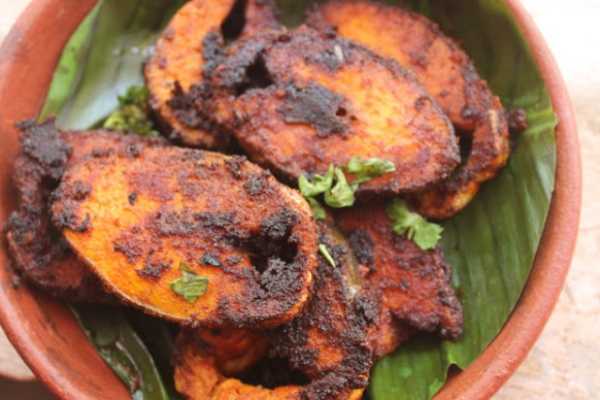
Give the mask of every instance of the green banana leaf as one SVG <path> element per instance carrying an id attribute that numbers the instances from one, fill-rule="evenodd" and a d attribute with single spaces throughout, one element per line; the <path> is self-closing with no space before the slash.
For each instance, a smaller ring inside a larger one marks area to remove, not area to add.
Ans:
<path id="1" fill-rule="evenodd" d="M 425 336 L 417 338 L 400 349 L 397 353 L 378 362 L 373 372 L 368 396 L 375 400 L 429 400 L 444 384 L 449 368 L 454 365 L 464 369 L 480 354 L 499 332 L 517 303 L 531 269 L 547 216 L 553 190 L 556 162 L 554 130 L 557 120 L 553 112 L 548 94 L 527 44 L 518 30 L 504 2 L 497 0 L 409 0 L 403 4 L 436 20 L 447 33 L 461 42 L 473 59 L 481 74 L 501 98 L 507 108 L 520 107 L 528 111 L 529 127 L 518 139 L 516 148 L 508 166 L 498 178 L 486 185 L 473 203 L 462 213 L 445 224 L 443 244 L 448 259 L 454 269 L 454 283 L 464 305 L 465 317 L 465 335 L 457 342 L 444 342 Z M 56 72 L 42 118 L 55 114 L 62 128 L 83 129 L 96 125 L 117 106 L 117 95 L 125 92 L 128 86 L 142 82 L 142 64 L 157 33 L 183 1 L 138 0 L 103 0 L 83 23 L 67 46 Z M 307 0 L 278 0 L 283 20 L 289 24 L 300 24 L 305 9 L 314 2 Z M 395 4 L 399 1 L 386 1 Z"/>
<path id="2" fill-rule="evenodd" d="M 113 307 L 101 306 L 85 306 L 79 305 L 71 308 L 85 332 L 96 347 L 101 357 L 111 366 L 113 370 L 126 385 L 132 394 L 132 400 L 169 400 L 170 398 L 162 382 L 161 377 L 150 353 L 121 310 Z"/>

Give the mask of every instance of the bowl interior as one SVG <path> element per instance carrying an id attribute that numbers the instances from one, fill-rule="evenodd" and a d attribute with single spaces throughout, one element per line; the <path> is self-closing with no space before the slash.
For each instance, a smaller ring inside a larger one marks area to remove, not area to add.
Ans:
<path id="1" fill-rule="evenodd" d="M 561 123 L 556 130 L 558 169 L 556 174 L 556 187 L 546 228 L 528 285 L 511 318 L 501 333 L 467 370 L 455 376 L 438 395 L 440 399 L 463 398 L 488 398 L 508 377 L 524 357 L 541 330 L 559 294 L 572 255 L 580 206 L 580 171 L 575 126 L 568 98 L 558 70 L 533 23 L 516 1 L 508 1 L 510 14 L 487 1 L 444 2 L 442 6 L 431 7 L 432 2 L 415 2 L 422 11 L 431 13 L 450 33 L 460 37 L 483 75 L 509 106 L 539 107 L 542 113 L 551 101 Z M 34 371 L 58 396 L 69 399 L 125 398 L 131 397 L 96 353 L 66 307 L 20 284 L 16 287 L 4 249 L 0 249 L 0 317 L 9 337 Z M 0 109 L 2 110 L 0 148 L 0 221 L 6 221 L 16 201 L 10 182 L 13 161 L 18 150 L 18 134 L 14 127 L 15 123 L 39 114 L 64 44 L 96 2 L 92 0 L 34 0 L 3 45 L 0 59 Z M 525 40 L 532 52 L 515 51 L 510 42 L 499 42 L 494 36 L 481 40 L 481 33 L 472 26 L 472 21 L 484 18 L 486 24 L 494 24 L 498 32 L 509 32 L 514 41 Z M 518 162 L 509 168 L 509 172 L 496 190 L 512 191 L 514 182 L 510 180 L 510 168 L 525 169 L 527 165 Z M 540 177 L 541 192 L 549 197 L 553 189 L 547 177 Z M 542 226 L 546 217 L 546 209 L 527 210 Z M 526 274 L 535 254 L 536 240 L 531 241 L 524 263 L 528 264 Z M 483 204 L 495 195 L 494 188 L 485 188 L 481 202 Z M 513 74 L 515 63 L 529 64 L 531 68 L 518 70 L 532 73 Z M 547 144 L 533 134 L 529 146 L 545 146 Z M 528 83 L 543 79 L 546 87 L 538 93 L 539 84 L 529 88 Z M 489 55 L 488 48 L 491 43 L 507 44 L 496 46 L 494 56 Z M 530 96 L 515 96 L 515 90 L 521 90 Z M 548 162 L 554 162 L 554 151 L 548 153 Z M 393 398 L 391 393 L 381 393 L 381 398 Z M 515 288 L 515 302 L 522 288 Z M 508 86 L 506 76 L 515 76 Z M 477 206 L 467 212 L 477 213 Z M 490 332 L 490 341 L 497 332 Z M 452 243 L 446 245 L 451 253 Z"/>

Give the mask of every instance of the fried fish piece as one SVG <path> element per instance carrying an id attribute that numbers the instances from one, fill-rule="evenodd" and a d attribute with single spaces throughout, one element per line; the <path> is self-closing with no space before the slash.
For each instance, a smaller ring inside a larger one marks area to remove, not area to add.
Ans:
<path id="1" fill-rule="evenodd" d="M 317 233 L 309 206 L 299 193 L 278 183 L 271 174 L 238 156 L 234 157 L 198 150 L 167 147 L 163 148 L 140 148 L 128 154 L 117 154 L 85 160 L 67 170 L 56 193 L 52 209 L 53 221 L 63 232 L 70 245 L 116 295 L 148 312 L 180 323 L 214 328 L 224 326 L 262 328 L 283 324 L 297 315 L 307 300 L 316 263 Z"/>
<path id="2" fill-rule="evenodd" d="M 361 288 L 359 265 L 344 237 L 335 229 L 331 221 L 319 223 L 320 237 L 320 245 L 325 246 L 335 263 L 335 267 L 321 255 L 315 275 L 313 295 L 301 315 L 289 323 L 279 328 L 271 335 L 272 345 L 269 355 L 287 360 L 293 369 L 303 373 L 310 379 L 321 379 L 333 384 L 328 391 L 334 392 L 361 389 L 367 386 L 372 365 L 372 353 L 367 340 L 367 329 L 370 319 L 365 315 L 360 296 Z"/>
<path id="3" fill-rule="evenodd" d="M 364 304 L 374 322 L 369 329 L 369 341 L 377 358 L 392 352 L 415 331 L 438 332 L 443 338 L 456 339 L 462 334 L 463 322 L 462 307 L 451 284 L 451 267 L 444 259 L 441 248 L 428 251 L 422 250 L 410 240 L 394 233 L 383 203 L 339 211 L 335 216 L 336 224 L 347 237 L 358 261 L 371 269 L 363 278 Z"/>
<path id="4" fill-rule="evenodd" d="M 430 218 L 448 218 L 462 210 L 476 195 L 482 183 L 493 178 L 505 165 L 510 154 L 509 135 L 505 112 L 499 99 L 493 95 L 486 82 L 481 79 L 469 57 L 459 45 L 443 33 L 438 25 L 421 15 L 396 7 L 363 0 L 331 0 L 315 9 L 309 16 L 309 24 L 324 30 L 334 29 L 338 34 L 364 46 L 385 57 L 391 58 L 414 72 L 419 81 L 435 99 L 461 133 L 464 141 L 472 141 L 470 156 L 455 175 L 440 185 L 415 196 L 414 203 L 420 213 Z"/>
<path id="5" fill-rule="evenodd" d="M 266 355 L 269 344 L 267 337 L 264 332 L 258 332 L 245 329 L 221 328 L 214 329 L 199 329 L 197 332 L 198 338 L 204 347 L 211 350 L 215 363 L 219 370 L 226 375 L 231 375 L 242 372 L 255 364 Z"/>
<path id="6" fill-rule="evenodd" d="M 151 94 L 151 106 L 163 132 L 190 146 L 216 149 L 225 147 L 229 142 L 229 133 L 220 126 L 212 124 L 192 107 L 186 100 L 186 94 L 191 90 L 193 85 L 201 84 L 203 77 L 203 69 L 218 58 L 226 42 L 278 26 L 271 1 L 265 0 L 192 0 L 183 6 L 174 17 L 157 42 L 155 53 L 145 66 L 145 74 L 146 82 Z"/>
<path id="7" fill-rule="evenodd" d="M 264 382 L 253 382 L 251 378 L 235 376 L 224 373 L 220 369 L 217 361 L 219 350 L 215 349 L 203 342 L 197 340 L 197 336 L 184 332 L 177 338 L 177 355 L 175 361 L 175 384 L 177 391 L 189 400 L 359 400 L 362 396 L 363 390 L 332 392 L 317 391 L 312 382 L 303 384 L 295 383 L 291 380 L 287 383 L 275 383 L 279 378 L 275 378 L 271 375 L 288 375 L 290 371 L 285 371 L 281 366 L 270 363 L 263 365 L 255 365 L 251 369 L 256 370 L 264 367 L 270 370 L 271 378 Z M 248 351 L 252 351 L 249 345 Z"/>
<path id="8" fill-rule="evenodd" d="M 210 92 L 197 97 L 199 108 L 213 107 L 213 118 L 230 127 L 240 144 L 252 159 L 292 182 L 304 173 L 324 173 L 331 164 L 344 165 L 353 157 L 377 157 L 394 163 L 397 171 L 377 178 L 359 187 L 359 195 L 413 192 L 446 178 L 458 164 L 460 159 L 453 127 L 434 101 L 409 73 L 392 60 L 386 60 L 365 49 L 342 39 L 322 34 L 308 28 L 301 28 L 293 32 L 277 32 L 261 34 L 239 42 L 229 50 L 224 62 L 215 69 L 209 85 Z"/>
<path id="9" fill-rule="evenodd" d="M 108 301 L 110 297 L 104 290 L 102 284 L 83 262 L 73 254 L 60 232 L 55 229 L 50 222 L 49 200 L 65 170 L 96 151 L 107 152 L 122 150 L 141 142 L 157 146 L 164 144 L 163 140 L 149 139 L 142 139 L 136 136 L 128 136 L 102 131 L 78 132 L 58 132 L 52 119 L 40 125 L 29 123 L 22 125 L 21 150 L 15 163 L 13 179 L 18 198 L 18 209 L 12 213 L 5 228 L 8 246 L 15 268 L 26 277 L 28 281 L 55 296 L 71 301 L 98 302 Z"/>

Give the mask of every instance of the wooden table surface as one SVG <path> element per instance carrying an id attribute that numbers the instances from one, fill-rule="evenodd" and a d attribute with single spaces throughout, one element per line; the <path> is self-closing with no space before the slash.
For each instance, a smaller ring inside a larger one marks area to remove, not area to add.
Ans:
<path id="1" fill-rule="evenodd" d="M 500 400 L 549 400 L 553 399 L 584 400 L 600 398 L 600 346 L 599 342 L 600 322 L 600 268 L 596 264 L 600 259 L 600 53 L 598 47 L 600 40 L 600 0 L 573 0 L 569 2 L 538 0 L 523 0 L 544 34 L 558 61 L 568 85 L 576 110 L 582 148 L 584 176 L 583 210 L 579 241 L 575 257 L 565 290 L 553 315 L 540 339 L 518 371 L 493 399 Z M 31 373 L 16 354 L 0 330 L 0 375 L 7 375 L 20 379 L 33 379 Z M 25 400 L 50 398 L 37 383 L 12 383 L 0 380 L 0 397 Z M 7 0 L 0 2 L 0 39 L 6 34 L 14 20 L 30 0 Z"/>

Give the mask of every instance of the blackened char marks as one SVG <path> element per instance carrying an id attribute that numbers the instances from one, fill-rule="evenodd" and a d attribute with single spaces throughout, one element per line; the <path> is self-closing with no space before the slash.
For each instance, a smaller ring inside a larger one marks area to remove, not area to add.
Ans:
<path id="1" fill-rule="evenodd" d="M 69 229 L 75 232 L 83 233 L 89 230 L 91 226 L 90 216 L 86 214 L 86 216 L 80 221 L 77 210 L 79 206 L 78 203 L 71 200 L 62 201 L 63 207 L 61 211 L 54 214 L 52 220 L 55 226 L 59 229 Z"/>
<path id="2" fill-rule="evenodd" d="M 76 180 L 70 184 L 62 186 L 51 195 L 50 201 L 56 201 L 61 203 L 60 211 L 53 214 L 52 219 L 53 224 L 59 229 L 69 229 L 78 232 L 86 232 L 91 226 L 90 216 L 86 214 L 82 219 L 79 209 L 81 202 L 88 197 L 92 190 L 91 186 L 87 182 L 83 182 L 79 180 Z"/>
<path id="3" fill-rule="evenodd" d="M 203 73 L 205 77 L 209 77 L 217 66 L 221 63 L 225 54 L 224 42 L 223 38 L 219 32 L 214 31 L 206 34 L 206 35 L 202 40 L 202 55 L 204 62 L 204 68 Z"/>
<path id="4" fill-rule="evenodd" d="M 285 103 L 279 110 L 283 117 L 286 123 L 292 124 L 301 123 L 308 124 L 316 129 L 319 137 L 327 137 L 334 134 L 342 134 L 348 131 L 349 127 L 344 118 L 347 114 L 346 108 L 343 106 L 345 102 L 343 97 L 318 84 L 311 83 L 305 87 L 299 87 L 295 85 L 289 85 L 286 89 Z"/>
<path id="5" fill-rule="evenodd" d="M 173 113 L 175 117 L 180 123 L 189 128 L 202 130 L 210 132 L 214 135 L 221 135 L 228 136 L 226 129 L 215 123 L 203 112 L 204 110 L 195 106 L 195 103 L 200 99 L 210 99 L 211 94 L 208 86 L 204 83 L 195 84 L 190 87 L 189 91 L 184 91 L 179 82 L 175 82 L 174 85 L 171 98 L 166 103 Z M 177 137 L 176 131 L 174 134 L 173 140 Z"/>
<path id="6" fill-rule="evenodd" d="M 163 273 L 165 271 L 171 268 L 171 262 L 166 260 L 155 260 L 151 258 L 145 261 L 143 269 L 137 271 L 139 276 L 149 279 L 159 279 Z"/>
<path id="7" fill-rule="evenodd" d="M 155 217 L 150 223 L 156 233 L 162 236 L 187 236 L 204 233 L 207 229 L 214 230 L 221 238 L 226 233 L 233 233 L 236 229 L 236 219 L 234 213 L 204 212 L 194 212 L 190 210 L 176 211 L 163 206 L 160 211 L 156 213 Z"/>
<path id="8" fill-rule="evenodd" d="M 369 322 L 349 286 L 352 267 L 351 251 L 341 237 L 334 236 L 327 225 L 323 224 L 319 241 L 328 247 L 338 267 L 334 268 L 321 258 L 316 272 L 312 298 L 301 315 L 290 323 L 276 330 L 272 335 L 270 357 L 287 359 L 293 370 L 303 373 L 312 381 L 303 387 L 304 398 L 313 399 L 338 399 L 341 393 L 349 393 L 353 390 L 365 387 L 368 382 L 369 371 L 372 365 L 372 355 L 366 341 L 366 329 Z"/>
<path id="9" fill-rule="evenodd" d="M 133 192 L 128 195 L 128 203 L 132 206 L 134 206 L 135 205 L 137 201 L 138 195 L 136 192 Z"/>
<path id="10" fill-rule="evenodd" d="M 229 171 L 235 179 L 242 179 L 243 175 L 242 168 L 244 164 L 247 160 L 245 156 L 234 156 L 225 161 L 225 163 Z"/>
<path id="11" fill-rule="evenodd" d="M 366 265 L 373 271 L 376 267 L 374 263 L 373 246 L 373 241 L 370 235 L 366 231 L 358 229 L 352 232 L 348 237 L 349 244 L 357 259 L 361 263 Z"/>
<path id="12" fill-rule="evenodd" d="M 528 118 L 526 110 L 521 108 L 517 108 L 508 112 L 508 122 L 511 133 L 521 133 L 527 129 L 529 125 Z"/>
<path id="13" fill-rule="evenodd" d="M 66 164 L 71 151 L 69 145 L 61 138 L 53 120 L 49 120 L 40 125 L 30 122 L 26 122 L 19 125 L 23 129 L 22 142 L 22 149 L 23 153 L 35 160 L 50 178 L 57 180 L 62 176 Z"/>
<path id="14" fill-rule="evenodd" d="M 269 174 L 254 174 L 249 176 L 244 186 L 245 191 L 251 196 L 258 196 L 263 194 L 267 194 L 271 192 L 268 181 Z"/>
<path id="15" fill-rule="evenodd" d="M 141 238 L 141 227 L 134 226 L 125 232 L 113 242 L 113 249 L 117 252 L 123 254 L 131 265 L 144 255 L 144 244 Z"/>
<path id="16" fill-rule="evenodd" d="M 294 226 L 298 223 L 299 217 L 293 210 L 286 208 L 279 212 L 268 217 L 261 224 L 261 236 L 268 240 L 278 241 L 289 235 Z"/>

